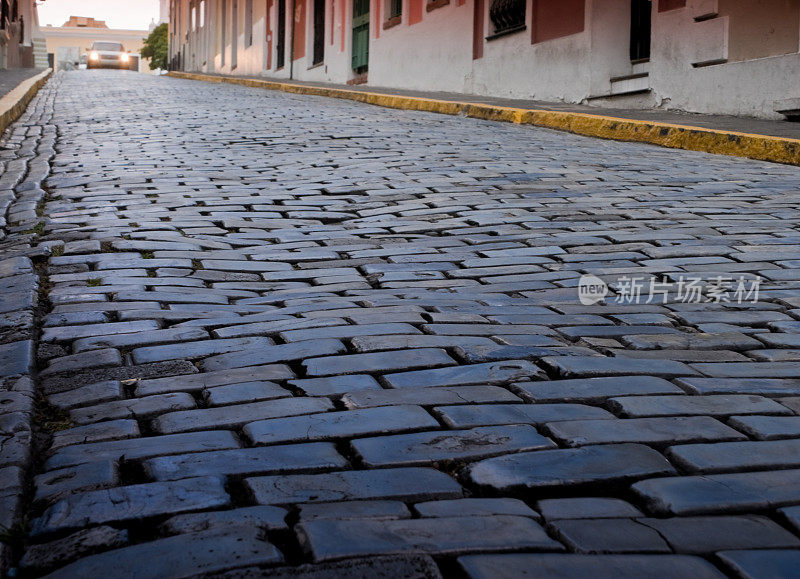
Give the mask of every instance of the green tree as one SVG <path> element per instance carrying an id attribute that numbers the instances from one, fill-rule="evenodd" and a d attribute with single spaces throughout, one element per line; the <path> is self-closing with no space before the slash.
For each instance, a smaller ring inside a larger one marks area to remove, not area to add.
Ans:
<path id="1" fill-rule="evenodd" d="M 141 53 L 142 58 L 150 58 L 149 64 L 151 71 L 159 68 L 164 69 L 168 69 L 168 23 L 163 23 L 156 27 L 145 40 Z"/>

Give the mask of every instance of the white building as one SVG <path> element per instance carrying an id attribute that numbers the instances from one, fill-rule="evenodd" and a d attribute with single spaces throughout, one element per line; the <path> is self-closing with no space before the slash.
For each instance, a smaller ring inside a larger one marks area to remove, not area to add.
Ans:
<path id="1" fill-rule="evenodd" d="M 171 0 L 170 46 L 173 69 L 337 83 L 366 83 L 373 86 L 454 92 L 630 108 L 658 108 L 783 119 L 779 112 L 800 109 L 800 90 L 800 0 Z"/>
<path id="2" fill-rule="evenodd" d="M 169 12 L 170 0 L 160 0 L 160 7 L 158 24 L 167 23 L 169 22 Z"/>

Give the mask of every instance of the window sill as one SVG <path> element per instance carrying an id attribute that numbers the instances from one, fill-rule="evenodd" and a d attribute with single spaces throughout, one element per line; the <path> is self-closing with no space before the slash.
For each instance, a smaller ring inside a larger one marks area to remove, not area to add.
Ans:
<path id="1" fill-rule="evenodd" d="M 523 31 L 527 29 L 527 25 L 523 25 L 501 31 L 487 37 L 486 36 L 486 41 L 491 41 Z"/>
<path id="2" fill-rule="evenodd" d="M 307 68 L 307 70 L 310 70 L 318 68 L 324 65 L 324 58 L 323 60 L 312 64 L 312 65 Z"/>
<path id="3" fill-rule="evenodd" d="M 398 15 L 390 18 L 386 20 L 383 24 L 383 30 L 387 30 L 396 26 L 400 25 L 402 20 L 402 16 Z"/>
<path id="4" fill-rule="evenodd" d="M 437 9 L 450 4 L 450 0 L 428 0 L 426 7 L 426 12 L 430 12 Z"/>

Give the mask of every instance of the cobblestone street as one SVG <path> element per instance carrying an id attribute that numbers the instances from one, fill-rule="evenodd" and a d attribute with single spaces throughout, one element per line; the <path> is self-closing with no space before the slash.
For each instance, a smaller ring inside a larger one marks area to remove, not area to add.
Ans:
<path id="1" fill-rule="evenodd" d="M 55 75 L 3 139 L 0 202 L 5 214 L 0 246 L 0 503 L 8 555 L 19 577 L 182 577 L 205 573 L 237 577 L 523 577 L 789 577 L 800 567 L 800 168 L 584 137 L 510 124 L 374 107 L 346 101 L 113 71 L 79 71 Z M 603 303 L 581 303 L 578 284 L 584 273 L 599 277 L 612 288 Z M 679 299 L 687 279 L 704 292 L 702 300 Z"/>

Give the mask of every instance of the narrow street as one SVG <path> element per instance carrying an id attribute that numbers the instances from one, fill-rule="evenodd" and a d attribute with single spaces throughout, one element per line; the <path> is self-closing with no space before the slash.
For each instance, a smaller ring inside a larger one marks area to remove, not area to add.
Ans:
<path id="1" fill-rule="evenodd" d="M 0 244 L 0 401 L 30 404 L 32 452 L 0 476 L 22 495 L 29 524 L 13 547 L 17 576 L 106 577 L 182 577 L 205 573 L 239 577 L 449 577 L 592 576 L 755 577 L 800 560 L 800 168 L 578 136 L 525 126 L 375 107 L 346 101 L 113 71 L 57 72 L 2 141 L 3 189 L 15 191 Z M 604 301 L 582 300 L 583 277 L 610 286 Z M 0 433 L 9 438 L 18 424 L 0 416 Z M 23 379 L 28 354 L 34 367 L 30 385 Z M 36 174 L 42 178 L 43 203 L 36 204 Z"/>

